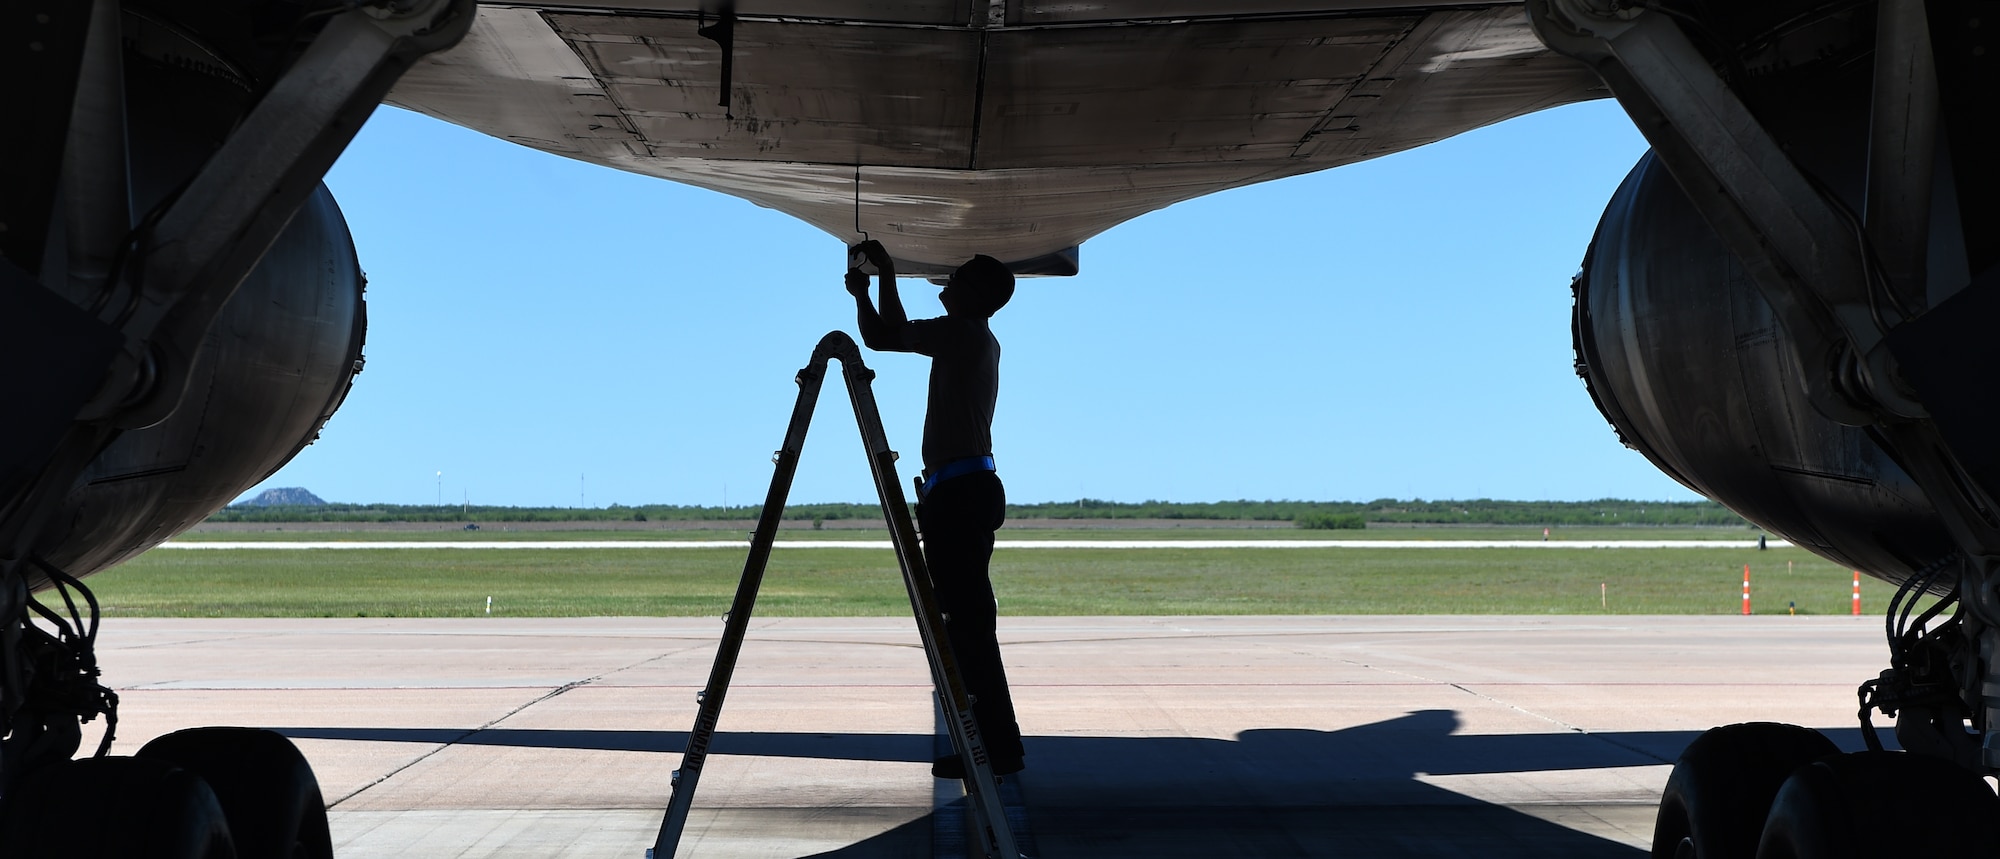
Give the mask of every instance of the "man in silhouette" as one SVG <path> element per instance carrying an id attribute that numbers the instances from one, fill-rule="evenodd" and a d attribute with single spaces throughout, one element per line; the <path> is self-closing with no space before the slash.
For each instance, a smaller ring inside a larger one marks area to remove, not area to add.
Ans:
<path id="1" fill-rule="evenodd" d="M 989 327 L 989 318 L 1011 299 L 1015 276 L 997 259 L 980 254 L 958 268 L 938 297 L 947 315 L 933 319 L 908 320 L 897 292 L 892 259 L 880 243 L 871 239 L 853 249 L 876 268 L 879 280 L 879 309 L 868 300 L 869 276 L 856 266 L 846 273 L 846 288 L 856 298 L 861 339 L 873 350 L 920 353 L 932 359 L 922 449 L 924 467 L 916 512 L 929 571 L 941 610 L 949 617 L 945 634 L 974 702 L 973 713 L 996 776 L 1020 771 L 1023 766 L 1023 749 L 996 637 L 996 605 L 988 571 L 996 531 L 1004 521 L 1004 488 L 994 469 L 991 426 L 997 394 L 1000 347 Z M 963 763 L 953 754 L 934 763 L 934 777 L 963 778 Z"/>

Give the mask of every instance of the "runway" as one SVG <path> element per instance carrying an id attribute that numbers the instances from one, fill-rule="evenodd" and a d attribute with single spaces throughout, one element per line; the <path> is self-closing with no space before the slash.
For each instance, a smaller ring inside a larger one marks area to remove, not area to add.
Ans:
<path id="1" fill-rule="evenodd" d="M 1002 637 L 1030 756 L 1018 790 L 1038 857 L 1329 856 L 1642 857 L 1671 759 L 1703 728 L 1734 721 L 1775 720 L 1824 727 L 1853 748 L 1854 685 L 1878 672 L 1887 657 L 1878 621 L 1844 617 L 1283 617 L 1002 618 Z M 651 843 L 721 625 L 714 619 L 491 619 L 165 620 L 107 619 L 98 645 L 106 679 L 122 696 L 119 752 L 178 727 L 228 723 L 276 728 L 294 738 L 320 774 L 340 857 L 640 856 Z M 681 857 L 936 856 L 934 781 L 927 774 L 934 729 L 926 671 L 912 623 L 889 618 L 759 620 L 752 624 Z"/>

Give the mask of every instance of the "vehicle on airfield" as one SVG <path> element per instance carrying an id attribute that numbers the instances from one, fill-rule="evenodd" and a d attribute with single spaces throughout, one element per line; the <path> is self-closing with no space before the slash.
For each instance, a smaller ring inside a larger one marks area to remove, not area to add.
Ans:
<path id="1" fill-rule="evenodd" d="M 851 243 L 867 228 L 893 236 L 901 272 L 935 277 L 976 252 L 996 255 L 1022 276 L 1075 275 L 1085 241 L 1125 220 L 1198 195 L 1355 163 L 1559 104 L 1615 96 L 1653 146 L 1609 203 L 1574 285 L 1577 370 L 1620 437 L 1681 483 L 1796 544 L 1902 588 L 1890 606 L 1892 667 L 1864 687 L 1864 706 L 1894 716 L 1903 752 L 1840 753 L 1809 729 L 1765 724 L 1726 726 L 1694 742 L 1675 769 L 1660 811 L 1654 856 L 2000 855 L 1988 776 L 2000 771 L 2000 458 L 1990 443 L 2000 298 L 2000 206 L 1986 110 L 2000 82 L 1986 41 L 2000 10 L 1991 0 L 1708 3 L 1701 0 L 1289 0 L 1071 3 L 1040 0 L 648 0 L 529 3 L 475 10 L 472 0 L 27 2 L 4 12 L 9 116 L 0 182 L 0 484 L 0 839 L 8 855 L 127 855 L 120 838 L 143 837 L 168 855 L 331 855 L 307 762 L 266 732 L 205 729 L 166 736 L 133 756 L 77 759 L 81 721 L 116 714 L 90 655 L 97 622 L 84 580 L 185 530 L 288 461 L 337 409 L 361 363 L 363 279 L 345 223 L 320 179 L 377 103 L 391 103 L 564 157 L 710 188 L 789 213 Z M 1912 618 L 1920 594 L 1940 599 Z"/>

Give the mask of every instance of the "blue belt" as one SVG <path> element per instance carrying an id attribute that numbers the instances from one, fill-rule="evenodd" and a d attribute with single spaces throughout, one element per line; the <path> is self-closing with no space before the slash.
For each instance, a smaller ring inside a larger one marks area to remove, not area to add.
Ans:
<path id="1" fill-rule="evenodd" d="M 920 499 L 928 495 L 940 483 L 946 480 L 980 471 L 992 472 L 996 470 L 994 458 L 990 456 L 975 456 L 958 459 L 950 462 L 928 476 L 920 485 L 918 493 Z"/>

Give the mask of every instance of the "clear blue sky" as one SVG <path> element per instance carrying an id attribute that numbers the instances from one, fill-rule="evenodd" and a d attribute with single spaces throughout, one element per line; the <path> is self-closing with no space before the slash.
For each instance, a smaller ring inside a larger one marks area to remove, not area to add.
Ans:
<path id="1" fill-rule="evenodd" d="M 1569 284 L 1604 204 L 1645 145 L 1615 104 L 1596 102 L 1536 114 L 1391 157 L 1185 202 L 1120 226 L 1084 245 L 1080 277 L 1026 281 L 993 325 L 1005 349 L 994 444 L 1012 501 L 1441 498 L 1696 498 L 1617 442 L 1571 371 Z M 367 369 L 321 439 L 261 486 L 304 486 L 330 501 L 534 505 L 760 502 L 795 392 L 791 377 L 826 330 L 855 330 L 840 241 L 786 216 L 723 195 L 550 156 L 392 108 L 381 108 L 329 176 L 370 277 Z M 849 412 L 830 385 L 793 492 L 794 501 L 862 501 L 872 493 Z M 908 355 L 872 357 L 891 441 L 916 467 L 927 362 Z M 904 281 L 912 315 L 938 314 L 933 287 Z"/>

